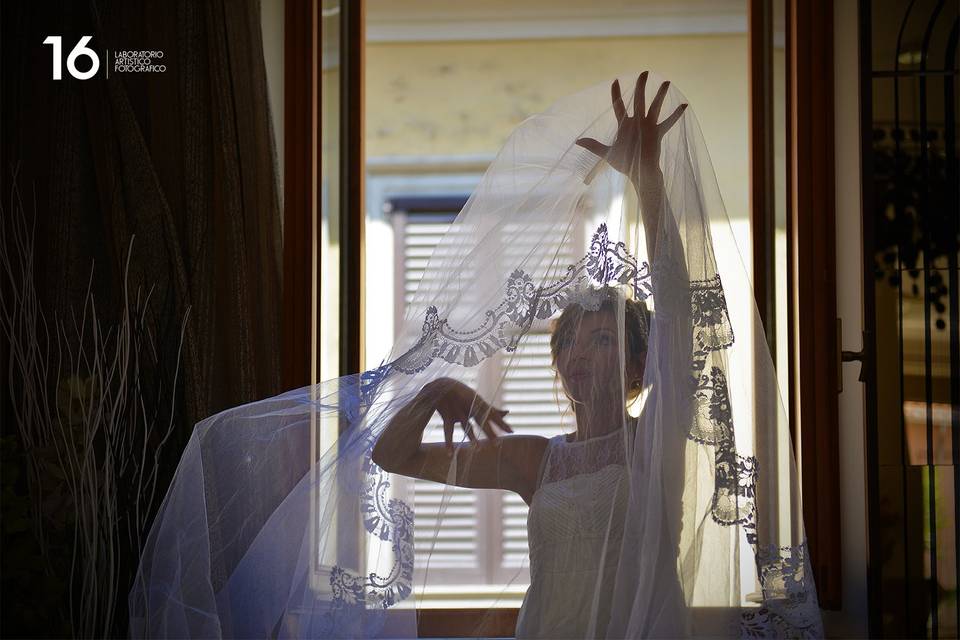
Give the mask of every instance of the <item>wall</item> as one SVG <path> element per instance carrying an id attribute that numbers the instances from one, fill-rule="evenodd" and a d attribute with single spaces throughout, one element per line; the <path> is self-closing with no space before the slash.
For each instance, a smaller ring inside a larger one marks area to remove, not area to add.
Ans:
<path id="1" fill-rule="evenodd" d="M 747 42 L 745 34 L 614 38 L 555 39 L 455 42 L 394 42 L 368 43 L 366 73 L 366 152 L 368 160 L 399 156 L 492 156 L 515 126 L 530 114 L 545 110 L 556 99 L 618 75 L 652 69 L 664 74 L 687 96 L 700 122 L 717 174 L 720 187 L 730 217 L 748 217 L 748 125 Z"/>

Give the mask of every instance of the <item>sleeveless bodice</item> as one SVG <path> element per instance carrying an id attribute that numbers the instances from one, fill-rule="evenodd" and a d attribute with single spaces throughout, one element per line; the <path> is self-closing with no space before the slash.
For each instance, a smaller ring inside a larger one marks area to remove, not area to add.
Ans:
<path id="1" fill-rule="evenodd" d="M 628 488 L 624 462 L 624 431 L 618 430 L 609 434 L 581 442 L 569 442 L 563 434 L 551 439 L 542 460 L 537 489 L 530 504 L 527 521 L 531 582 L 519 614 L 516 638 L 572 638 L 603 637 L 606 626 L 619 556 Z M 592 620 L 598 625 L 591 629 Z"/>

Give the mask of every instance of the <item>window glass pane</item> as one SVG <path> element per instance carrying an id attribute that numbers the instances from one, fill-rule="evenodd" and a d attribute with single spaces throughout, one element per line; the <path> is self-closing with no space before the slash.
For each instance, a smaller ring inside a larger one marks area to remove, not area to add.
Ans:
<path id="1" fill-rule="evenodd" d="M 320 245 L 317 253 L 319 280 L 317 305 L 320 319 L 318 333 L 320 360 L 317 366 L 318 380 L 328 380 L 339 376 L 339 277 L 340 251 L 339 232 L 340 210 L 340 88 L 341 78 L 340 55 L 340 0 L 323 0 L 321 18 L 321 59 L 322 73 L 320 91 L 320 115 L 321 183 L 318 187 L 320 194 Z"/>
<path id="2" fill-rule="evenodd" d="M 707 142 L 736 239 L 748 269 L 750 262 L 746 0 L 710 2 L 641 3 L 601 0 L 585 5 L 581 0 L 489 0 L 483 3 L 439 3 L 426 0 L 366 0 L 365 137 L 367 168 L 366 204 L 365 367 L 376 367 L 388 354 L 417 263 L 406 252 L 407 232 L 418 232 L 412 211 L 398 211 L 392 203 L 403 198 L 469 195 L 509 133 L 529 115 L 546 110 L 555 100 L 628 71 L 650 69 L 670 78 L 691 101 Z M 460 593 L 459 606 L 518 606 L 527 585 L 526 506 L 518 496 L 498 491 L 474 491 L 473 511 L 462 524 L 475 518 L 485 535 L 476 542 L 476 567 L 450 568 L 450 593 Z M 517 432 L 551 435 L 574 430 L 549 362 L 548 335 L 531 336 L 518 351 L 498 359 L 507 372 L 500 397 Z M 423 492 L 423 510 L 415 504 L 418 523 L 428 508 L 428 494 Z M 572 257 L 583 245 L 584 238 L 576 238 L 567 249 Z M 499 593 L 510 582 L 507 596 L 496 601 L 483 593 Z M 431 575 L 436 577 L 436 557 L 431 562 Z"/>
<path id="3" fill-rule="evenodd" d="M 774 203 L 775 219 L 773 244 L 774 260 L 774 304 L 776 321 L 774 355 L 783 408 L 788 408 L 788 388 L 789 380 L 788 361 L 789 347 L 788 280 L 786 202 L 787 171 L 786 164 L 786 93 L 787 77 L 785 39 L 785 0 L 773 0 L 773 41 L 772 64 L 773 98 Z"/>

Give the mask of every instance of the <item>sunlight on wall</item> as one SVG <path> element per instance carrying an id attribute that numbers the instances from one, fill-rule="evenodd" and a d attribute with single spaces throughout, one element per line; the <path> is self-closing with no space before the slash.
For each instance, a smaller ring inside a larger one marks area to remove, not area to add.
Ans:
<path id="1" fill-rule="evenodd" d="M 731 218 L 748 216 L 748 112 L 747 35 L 713 35 L 485 42 L 370 43 L 366 51 L 366 157 L 490 155 L 496 152 L 513 128 L 531 114 L 543 111 L 558 98 L 619 75 L 652 69 L 666 76 L 684 93 L 695 111 L 714 162 L 722 195 Z"/>

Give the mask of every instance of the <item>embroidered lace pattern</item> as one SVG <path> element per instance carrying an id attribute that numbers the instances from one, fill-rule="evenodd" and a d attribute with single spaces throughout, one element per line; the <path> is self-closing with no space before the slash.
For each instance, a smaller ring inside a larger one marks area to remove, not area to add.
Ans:
<path id="1" fill-rule="evenodd" d="M 741 637 L 748 638 L 792 637 L 807 638 L 823 638 L 823 632 L 818 605 L 808 577 L 813 575 L 809 562 L 806 542 L 800 545 L 781 547 L 774 545 L 760 546 L 757 552 L 757 564 L 764 597 L 764 607 L 744 613 L 741 619 Z"/>
<path id="2" fill-rule="evenodd" d="M 540 486 L 577 476 L 599 471 L 610 465 L 616 464 L 625 465 L 625 447 L 622 440 L 624 433 L 619 430 L 598 437 L 581 441 L 568 441 L 564 435 L 555 436 L 551 441 L 540 478 Z"/>
<path id="3" fill-rule="evenodd" d="M 365 575 L 357 575 L 338 565 L 332 567 L 329 580 L 332 594 L 332 605 L 324 620 L 324 634 L 329 635 L 340 629 L 352 610 L 375 608 L 386 609 L 406 599 L 412 592 L 414 565 L 414 546 L 413 542 L 414 512 L 405 501 L 395 498 L 386 498 L 390 485 L 389 476 L 372 462 L 369 449 L 364 458 L 364 476 L 366 480 L 361 496 L 364 527 L 368 535 L 390 543 L 394 561 L 389 571 L 382 575 L 375 572 Z"/>
<path id="4" fill-rule="evenodd" d="M 652 296 L 655 289 L 662 292 L 658 313 L 668 312 L 688 297 L 693 341 L 691 388 L 697 406 L 686 437 L 713 451 L 715 471 L 711 516 L 716 523 L 726 526 L 742 525 L 755 552 L 758 572 L 765 595 L 765 607 L 744 614 L 740 632 L 749 637 L 776 635 L 783 629 L 809 629 L 812 634 L 820 633 L 815 598 L 803 577 L 810 574 L 805 546 L 761 548 L 756 535 L 756 506 L 757 458 L 737 454 L 727 381 L 722 366 L 712 365 L 714 354 L 733 345 L 734 337 L 719 273 L 707 279 L 684 282 L 686 273 L 674 272 L 667 265 L 654 284 L 648 264 L 638 262 L 621 243 L 609 240 L 607 226 L 601 224 L 592 237 L 589 251 L 579 262 L 568 266 L 560 280 L 536 286 L 529 274 L 516 269 L 505 285 L 503 302 L 488 311 L 480 325 L 466 329 L 454 329 L 433 307 L 427 308 L 420 338 L 415 345 L 397 359 L 360 375 L 345 402 L 350 413 L 358 415 L 370 407 L 381 384 L 392 374 L 413 374 L 423 370 L 436 358 L 471 368 L 500 350 L 513 351 L 536 319 L 547 319 L 573 302 L 589 308 L 598 301 L 592 292 L 596 285 L 628 285 L 638 301 Z M 367 459 L 368 483 L 362 493 L 364 523 L 368 534 L 390 542 L 396 562 L 388 575 L 357 576 L 336 565 L 329 579 L 334 593 L 334 610 L 359 606 L 389 607 L 410 595 L 413 569 L 413 512 L 403 500 L 382 498 L 389 484 L 385 474 Z M 553 439 L 541 478 L 541 486 L 579 475 L 594 473 L 612 465 L 625 465 L 623 435 L 620 430 L 583 442 L 568 442 L 563 435 Z"/>

